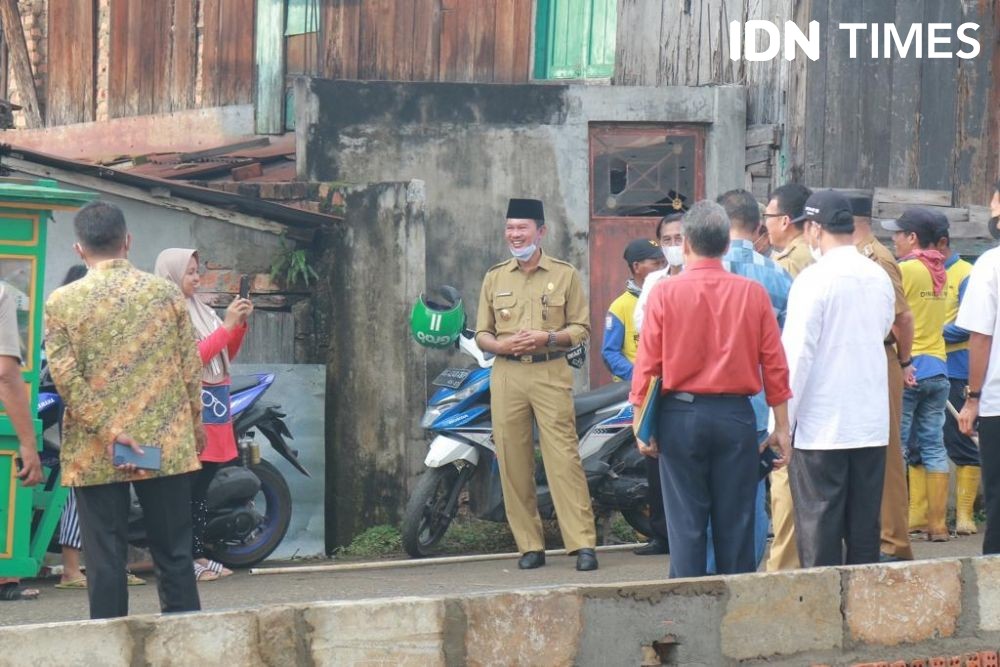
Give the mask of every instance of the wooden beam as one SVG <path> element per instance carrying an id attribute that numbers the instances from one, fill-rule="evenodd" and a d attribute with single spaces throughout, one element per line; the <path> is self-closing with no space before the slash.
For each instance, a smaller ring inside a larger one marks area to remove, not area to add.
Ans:
<path id="1" fill-rule="evenodd" d="M 24 34 L 17 5 L 17 0 L 0 0 L 0 23 L 2 23 L 3 34 L 8 50 L 10 63 L 18 90 L 22 109 L 25 115 L 27 128 L 35 128 L 42 127 L 42 122 L 34 80 Z"/>
<path id="2" fill-rule="evenodd" d="M 284 133 L 285 69 L 285 0 L 257 0 L 256 21 L 256 68 L 257 84 L 255 89 L 256 133 L 261 134 L 280 134 Z"/>

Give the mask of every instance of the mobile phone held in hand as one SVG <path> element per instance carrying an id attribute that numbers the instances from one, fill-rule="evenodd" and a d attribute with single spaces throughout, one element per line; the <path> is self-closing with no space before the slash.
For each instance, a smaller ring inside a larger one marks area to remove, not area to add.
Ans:
<path id="1" fill-rule="evenodd" d="M 247 274 L 243 274 L 240 278 L 239 291 L 239 298 L 244 299 L 249 299 L 251 277 Z"/>
<path id="2" fill-rule="evenodd" d="M 773 470 L 775 461 L 779 456 L 775 450 L 770 447 L 765 447 L 760 455 L 759 466 L 759 479 L 762 479 L 768 475 Z"/>
<path id="3" fill-rule="evenodd" d="M 141 445 L 143 452 L 141 455 L 135 452 L 130 446 L 116 442 L 114 446 L 113 462 L 115 466 L 120 466 L 130 464 L 134 465 L 140 469 L 152 471 L 159 471 L 161 464 L 161 448 L 150 445 Z"/>

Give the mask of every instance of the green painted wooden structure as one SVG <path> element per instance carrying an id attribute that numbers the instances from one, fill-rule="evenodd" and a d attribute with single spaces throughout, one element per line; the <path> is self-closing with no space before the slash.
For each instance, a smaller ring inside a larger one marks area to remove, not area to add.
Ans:
<path id="1" fill-rule="evenodd" d="M 74 210 L 94 199 L 96 194 L 61 189 L 53 180 L 28 180 L 0 178 L 0 280 L 10 287 L 17 301 L 17 318 L 22 344 L 22 371 L 33 414 L 36 406 L 41 362 L 41 341 L 43 329 L 44 279 L 47 223 L 53 210 Z M 14 429 L 0 405 L 0 577 L 29 577 L 37 574 L 58 523 L 67 492 L 60 484 L 58 470 L 45 468 L 45 482 L 33 488 L 24 488 L 16 477 L 16 461 L 20 447 Z M 37 441 L 41 444 L 41 422 L 36 418 L 34 422 Z"/>
<path id="2" fill-rule="evenodd" d="M 617 0 L 538 0 L 536 15 L 535 79 L 566 79 L 609 78 L 614 74 L 617 16 Z"/>

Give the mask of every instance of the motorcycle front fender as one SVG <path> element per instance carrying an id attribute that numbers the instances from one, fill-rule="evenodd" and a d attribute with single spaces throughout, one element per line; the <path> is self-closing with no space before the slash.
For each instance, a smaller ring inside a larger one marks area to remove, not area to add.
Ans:
<path id="1" fill-rule="evenodd" d="M 424 464 L 430 468 L 438 468 L 458 460 L 465 460 L 474 466 L 478 464 L 479 454 L 475 447 L 465 442 L 443 435 L 438 435 L 431 443 Z"/>

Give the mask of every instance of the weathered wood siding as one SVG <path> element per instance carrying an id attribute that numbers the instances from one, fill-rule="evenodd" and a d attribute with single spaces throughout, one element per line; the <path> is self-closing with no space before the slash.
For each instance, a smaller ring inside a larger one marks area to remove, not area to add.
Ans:
<path id="1" fill-rule="evenodd" d="M 984 203 L 1000 168 L 1000 49 L 995 39 L 1000 27 L 1000 8 L 990 0 L 720 0 L 649 2 L 642 0 L 619 0 L 617 58 L 613 83 L 620 85 L 695 85 L 737 83 L 748 86 L 748 125 L 777 124 L 781 130 L 781 145 L 770 181 L 796 180 L 807 184 L 868 189 L 879 187 L 951 190 L 956 206 Z M 835 27 L 844 22 L 893 23 L 903 32 L 913 23 L 978 23 L 982 53 L 975 59 L 870 59 L 869 32 L 859 42 L 859 59 L 848 58 L 849 33 Z M 792 19 L 804 30 L 811 20 L 820 22 L 823 38 L 820 61 L 812 62 L 801 56 L 791 64 L 780 57 L 764 64 L 729 60 L 728 22 L 762 18 L 780 24 Z M 764 170 L 751 177 L 755 187 Z"/>
<path id="2" fill-rule="evenodd" d="M 524 82 L 530 79 L 529 67 L 532 44 L 532 0 L 343 0 L 328 0 L 321 11 L 321 28 L 323 35 L 322 77 L 334 79 L 353 79 L 419 81 Z"/>

